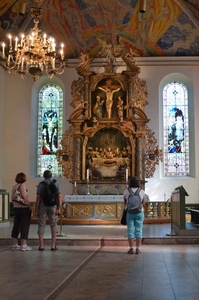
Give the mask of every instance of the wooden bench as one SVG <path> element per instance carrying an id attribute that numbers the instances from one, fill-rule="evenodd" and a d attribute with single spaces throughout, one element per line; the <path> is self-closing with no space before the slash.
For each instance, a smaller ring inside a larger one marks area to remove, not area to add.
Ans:
<path id="1" fill-rule="evenodd" d="M 191 222 L 196 223 L 194 224 L 199 224 L 199 210 L 197 209 L 190 209 L 190 208 L 187 210 L 191 212 Z"/>

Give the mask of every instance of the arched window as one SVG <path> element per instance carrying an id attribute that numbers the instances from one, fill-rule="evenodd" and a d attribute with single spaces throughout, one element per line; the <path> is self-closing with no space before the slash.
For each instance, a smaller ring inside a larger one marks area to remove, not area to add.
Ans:
<path id="1" fill-rule="evenodd" d="M 188 107 L 188 91 L 186 87 L 183 83 L 179 82 L 171 82 L 166 84 L 163 90 L 163 115 L 164 137 L 164 176 L 190 176 L 189 157 L 189 130 Z"/>
<path id="2" fill-rule="evenodd" d="M 63 123 L 63 91 L 58 85 L 54 84 L 47 84 L 41 89 L 39 93 L 38 116 L 38 134 L 37 157 L 37 176 L 43 176 L 43 172 L 47 169 L 52 171 L 54 177 L 59 177 L 62 173 L 62 167 L 58 163 L 56 156 L 56 152 L 61 146 L 61 141 L 63 130 L 62 131 Z"/>

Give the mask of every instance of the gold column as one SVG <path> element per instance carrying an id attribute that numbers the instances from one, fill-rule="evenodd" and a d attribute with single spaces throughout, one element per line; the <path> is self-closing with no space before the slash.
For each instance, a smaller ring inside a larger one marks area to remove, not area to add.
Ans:
<path id="1" fill-rule="evenodd" d="M 79 136 L 74 136 L 73 141 L 73 146 L 75 150 L 74 152 L 73 163 L 73 175 L 74 181 L 80 180 L 81 178 L 81 140 Z"/>
<path id="2" fill-rule="evenodd" d="M 81 74 L 84 78 L 84 99 L 85 117 L 91 117 L 90 113 L 91 109 L 90 104 L 91 106 L 91 101 L 89 101 L 90 95 L 89 93 L 90 89 L 90 77 L 92 73 L 93 72 L 87 71 L 86 72 L 82 72 Z"/>
<path id="3" fill-rule="evenodd" d="M 139 135 L 136 140 L 136 176 L 141 180 L 145 180 L 145 174 L 144 170 L 145 162 L 145 155 L 144 139 L 142 135 Z"/>

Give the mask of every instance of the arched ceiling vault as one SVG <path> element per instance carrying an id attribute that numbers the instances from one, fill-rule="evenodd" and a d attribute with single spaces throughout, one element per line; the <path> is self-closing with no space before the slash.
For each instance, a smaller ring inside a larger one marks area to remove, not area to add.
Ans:
<path id="1" fill-rule="evenodd" d="M 56 40 L 65 44 L 65 52 L 66 58 L 78 58 L 81 50 L 89 52 L 90 56 L 94 58 L 99 56 L 108 39 L 115 45 L 116 53 L 120 47 L 135 47 L 139 56 L 145 57 L 168 56 L 197 56 L 199 52 L 199 0 L 147 0 L 146 12 L 141 14 L 139 11 L 139 0 L 43 0 L 40 2 L 43 9 L 42 16 L 40 23 L 42 31 L 54 36 Z M 30 14 L 30 9 L 33 4 L 33 0 L 0 0 L 0 41 L 5 40 L 8 33 L 19 36 L 23 32 L 27 32 L 34 26 Z M 19 15 L 19 6 L 22 1 L 27 3 L 25 15 Z"/>

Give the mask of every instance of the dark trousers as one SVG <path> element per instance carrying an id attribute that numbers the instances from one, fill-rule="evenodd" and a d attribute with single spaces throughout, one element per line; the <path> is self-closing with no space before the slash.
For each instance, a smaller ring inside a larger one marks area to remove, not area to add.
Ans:
<path id="1" fill-rule="evenodd" d="M 12 238 L 18 238 L 19 232 L 20 234 L 20 238 L 23 239 L 28 239 L 29 230 L 31 218 L 31 210 L 28 209 L 30 208 L 14 208 L 14 223 L 11 235 Z"/>

